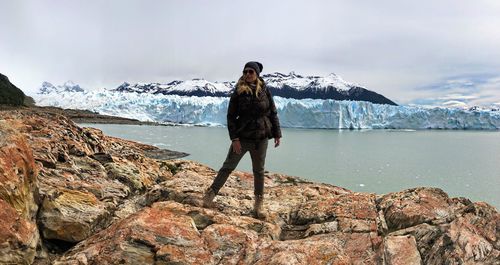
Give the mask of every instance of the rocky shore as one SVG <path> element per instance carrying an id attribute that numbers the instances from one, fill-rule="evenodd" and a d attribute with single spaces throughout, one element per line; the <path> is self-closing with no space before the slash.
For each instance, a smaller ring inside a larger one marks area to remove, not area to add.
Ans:
<path id="1" fill-rule="evenodd" d="M 194 161 L 171 160 L 155 155 L 156 147 L 108 136 L 94 128 L 80 128 L 70 119 L 58 113 L 23 109 L 0 110 L 0 264 L 479 264 L 500 264 L 500 215 L 495 208 L 484 202 L 472 202 L 465 198 L 451 198 L 441 189 L 421 187 L 383 195 L 353 192 L 336 186 L 305 181 L 300 178 L 278 174 L 266 174 L 265 208 L 270 212 L 265 220 L 252 218 L 253 184 L 252 174 L 235 171 L 216 199 L 216 209 L 200 208 L 202 194 L 216 174 L 214 170 Z"/>
<path id="2" fill-rule="evenodd" d="M 1 105 L 0 103 L 0 111 L 4 110 L 16 110 L 23 109 L 24 111 L 35 112 L 40 112 L 57 114 L 65 116 L 69 118 L 76 123 L 95 123 L 118 124 L 143 125 L 152 125 L 162 126 L 165 125 L 155 122 L 139 121 L 139 120 L 101 114 L 87 110 L 65 109 L 64 108 L 45 106 L 46 107 L 39 106 L 19 107 L 15 106 Z"/>

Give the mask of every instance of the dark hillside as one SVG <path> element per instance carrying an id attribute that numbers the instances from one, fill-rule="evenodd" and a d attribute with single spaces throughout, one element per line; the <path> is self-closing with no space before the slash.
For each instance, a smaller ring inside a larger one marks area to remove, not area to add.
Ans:
<path id="1" fill-rule="evenodd" d="M 4 75 L 0 73 L 0 104 L 5 104 L 9 105 L 18 106 L 23 105 L 26 97 L 22 91 L 10 82 L 8 78 Z"/>

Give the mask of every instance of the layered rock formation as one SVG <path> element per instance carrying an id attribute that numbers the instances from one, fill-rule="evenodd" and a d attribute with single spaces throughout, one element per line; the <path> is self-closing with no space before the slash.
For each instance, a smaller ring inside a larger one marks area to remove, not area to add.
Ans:
<path id="1" fill-rule="evenodd" d="M 464 198 L 451 198 L 442 190 L 434 188 L 418 188 L 382 195 L 353 192 L 336 186 L 309 182 L 299 178 L 278 174 L 267 174 L 265 207 L 270 213 L 265 220 L 254 219 L 251 213 L 253 202 L 253 179 L 250 173 L 234 172 L 216 199 L 216 209 L 200 208 L 202 194 L 216 174 L 214 170 L 196 162 L 184 160 L 161 160 L 151 154 L 157 151 L 155 147 L 107 136 L 97 129 L 79 127 L 64 116 L 27 110 L 0 111 L 0 251 L 0 263 L 27 264 L 500 264 L 500 215 L 494 207 L 482 202 L 474 203 Z"/>

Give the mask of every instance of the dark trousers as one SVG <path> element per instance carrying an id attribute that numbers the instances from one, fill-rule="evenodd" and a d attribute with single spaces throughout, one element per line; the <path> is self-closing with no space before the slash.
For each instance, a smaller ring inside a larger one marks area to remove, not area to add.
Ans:
<path id="1" fill-rule="evenodd" d="M 250 152 L 252 163 L 253 172 L 254 178 L 254 195 L 263 195 L 264 189 L 264 168 L 266 155 L 268 144 L 268 139 L 253 142 L 241 141 L 241 154 L 236 154 L 232 149 L 232 144 L 230 147 L 225 161 L 219 171 L 210 188 L 217 194 L 222 187 L 225 183 L 230 174 L 236 167 L 241 159 L 247 151 Z"/>

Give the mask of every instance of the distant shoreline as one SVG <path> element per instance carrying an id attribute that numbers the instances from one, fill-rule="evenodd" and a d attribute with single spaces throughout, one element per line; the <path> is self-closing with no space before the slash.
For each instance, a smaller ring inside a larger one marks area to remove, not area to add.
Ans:
<path id="1" fill-rule="evenodd" d="M 53 113 L 60 114 L 66 116 L 76 123 L 88 123 L 111 124 L 117 124 L 140 125 L 165 126 L 170 126 L 172 125 L 155 122 L 140 121 L 136 119 L 133 119 L 101 114 L 87 110 L 67 109 L 56 107 L 51 107 L 33 106 L 27 107 L 25 106 L 19 107 L 4 105 L 0 105 L 0 111 L 9 110 L 28 110 L 48 112 Z"/>
<path id="2" fill-rule="evenodd" d="M 29 111 L 41 113 L 51 113 L 65 116 L 75 123 L 113 124 L 130 125 L 167 126 L 174 126 L 167 124 L 163 124 L 155 122 L 147 122 L 126 118 L 100 114 L 86 110 L 66 109 L 55 107 L 25 106 L 12 106 L 0 104 L 0 115 L 2 111 L 13 111 L 17 110 L 22 111 Z M 155 148 L 153 149 L 145 151 L 145 155 L 151 158 L 167 160 L 183 158 L 190 155 L 188 153 L 166 149 Z"/>

